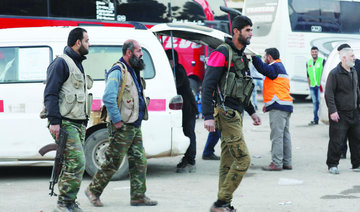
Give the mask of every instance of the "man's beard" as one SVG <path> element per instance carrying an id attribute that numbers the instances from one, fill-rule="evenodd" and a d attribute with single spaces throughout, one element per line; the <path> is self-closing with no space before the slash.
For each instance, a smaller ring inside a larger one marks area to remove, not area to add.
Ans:
<path id="1" fill-rule="evenodd" d="M 89 52 L 88 48 L 87 50 L 81 43 L 80 49 L 79 47 L 79 52 L 81 56 L 87 55 Z"/>
<path id="2" fill-rule="evenodd" d="M 139 71 L 144 70 L 145 66 L 145 64 L 143 60 L 143 59 L 136 57 L 135 54 L 132 54 L 132 55 L 129 60 L 129 62 L 131 66 L 135 71 Z"/>
<path id="3" fill-rule="evenodd" d="M 346 65 L 349 67 L 351 67 L 351 68 L 355 66 L 355 62 L 351 61 L 346 61 Z"/>
<path id="4" fill-rule="evenodd" d="M 249 40 L 245 38 L 240 34 L 238 37 L 238 42 L 242 44 L 244 46 L 249 45 L 250 44 L 250 40 Z"/>

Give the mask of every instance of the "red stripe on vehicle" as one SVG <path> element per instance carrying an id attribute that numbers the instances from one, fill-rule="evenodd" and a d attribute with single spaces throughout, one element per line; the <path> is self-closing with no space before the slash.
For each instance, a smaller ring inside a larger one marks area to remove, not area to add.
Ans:
<path id="1" fill-rule="evenodd" d="M 4 107 L 3 100 L 0 100 L 0 112 L 4 112 Z"/>
<path id="2" fill-rule="evenodd" d="M 166 111 L 166 99 L 150 99 L 150 100 L 149 104 L 147 108 L 148 108 L 148 111 Z"/>
<path id="3" fill-rule="evenodd" d="M 94 111 L 100 111 L 101 105 L 101 99 L 94 99 L 92 103 L 92 105 L 91 110 Z"/>

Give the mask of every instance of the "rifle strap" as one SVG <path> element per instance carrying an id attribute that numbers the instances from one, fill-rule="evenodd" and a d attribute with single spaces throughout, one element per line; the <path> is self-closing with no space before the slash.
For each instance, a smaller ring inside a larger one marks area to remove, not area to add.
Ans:
<path id="1" fill-rule="evenodd" d="M 122 69 L 120 70 L 123 75 L 123 80 L 121 84 L 121 88 L 120 93 L 117 99 L 117 103 L 118 107 L 119 107 L 124 91 L 126 85 L 127 79 L 127 71 L 128 73 L 127 67 L 124 63 L 120 62 L 117 63 L 113 65 L 120 65 L 118 66 Z"/>

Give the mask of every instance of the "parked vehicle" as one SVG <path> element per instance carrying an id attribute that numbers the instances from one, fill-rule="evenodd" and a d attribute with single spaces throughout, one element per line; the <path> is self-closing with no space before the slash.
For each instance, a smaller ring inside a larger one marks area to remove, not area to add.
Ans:
<path id="1" fill-rule="evenodd" d="M 179 0 L 175 1 L 167 0 L 139 0 L 135 1 L 125 0 L 120 1 L 114 0 L 84 0 L 80 1 L 64 0 L 59 1 L 51 0 L 44 1 L 32 0 L 2 0 L 0 3 L 0 28 L 38 27 L 51 26 L 100 25 L 118 27 L 130 27 L 124 21 L 133 21 L 143 23 L 149 28 L 156 24 L 163 23 L 180 22 L 184 23 L 189 22 L 217 29 L 226 33 L 230 33 L 229 15 L 220 9 L 220 7 L 226 7 L 226 0 Z M 174 38 L 173 46 L 179 54 L 179 61 L 184 67 L 189 77 L 191 87 L 196 92 L 201 84 L 205 72 L 204 65 L 206 54 L 206 50 L 204 46 L 179 38 Z M 171 43 L 164 39 L 163 46 L 165 49 L 172 48 Z"/>
<path id="2" fill-rule="evenodd" d="M 290 77 L 290 92 L 292 96 L 298 99 L 305 99 L 310 93 L 307 78 L 305 65 L 310 56 L 310 51 L 312 46 L 317 46 L 319 49 L 319 56 L 323 57 L 327 57 L 334 46 L 330 43 L 346 40 L 356 40 L 360 39 L 359 28 L 360 24 L 359 20 L 360 16 L 358 12 L 360 8 L 360 1 L 338 0 L 244 0 L 244 4 L 243 13 L 253 21 L 253 37 L 251 40 L 251 47 L 262 54 L 266 48 L 275 47 L 279 49 L 282 61 Z"/>
<path id="3" fill-rule="evenodd" d="M 339 54 L 337 50 L 338 46 L 344 43 L 348 43 L 352 48 L 357 59 L 360 59 L 360 41 L 342 41 L 344 42 L 339 42 L 335 44 L 333 49 L 326 60 L 326 62 L 323 70 L 321 79 L 320 96 L 320 103 L 319 118 L 323 123 L 328 124 L 329 124 L 329 118 L 328 109 L 326 105 L 325 97 L 325 93 L 326 83 L 328 76 L 332 69 L 333 69 L 339 64 L 340 60 Z"/>
<path id="4" fill-rule="evenodd" d="M 166 157 L 184 154 L 189 144 L 189 139 L 184 136 L 182 129 L 182 111 L 178 109 L 173 110 L 176 104 L 182 104 L 182 99 L 177 95 L 173 73 L 164 50 L 158 39 L 159 35 L 167 35 L 171 30 L 176 35 L 203 44 L 209 44 L 213 49 L 222 42 L 226 34 L 210 28 L 184 24 L 175 24 L 176 28 L 165 24 L 153 29 L 156 34 L 139 24 L 138 28 L 126 27 L 110 27 L 88 26 L 84 27 L 88 32 L 91 46 L 87 59 L 83 63 L 85 71 L 95 80 L 93 87 L 90 91 L 93 95 L 92 111 L 86 134 L 85 148 L 86 160 L 86 170 L 91 176 L 95 173 L 105 159 L 104 152 L 108 144 L 108 136 L 105 124 L 99 120 L 100 114 L 101 100 L 105 85 L 104 80 L 105 70 L 110 68 L 112 64 L 122 56 L 122 46 L 125 40 L 131 38 L 139 41 L 143 48 L 146 67 L 143 75 L 147 84 L 145 92 L 146 96 L 150 97 L 149 112 L 149 120 L 143 122 L 142 126 L 144 146 L 147 158 Z M 44 85 L 47 67 L 56 56 L 62 54 L 68 34 L 73 27 L 38 27 L 34 28 L 24 28 L 0 29 L 0 92 L 0 166 L 51 166 L 54 153 L 41 157 L 38 151 L 41 147 L 54 141 L 46 127 L 48 122 L 39 118 L 39 113 L 42 108 Z M 127 161 L 126 159 L 112 179 L 119 179 L 127 175 Z"/>

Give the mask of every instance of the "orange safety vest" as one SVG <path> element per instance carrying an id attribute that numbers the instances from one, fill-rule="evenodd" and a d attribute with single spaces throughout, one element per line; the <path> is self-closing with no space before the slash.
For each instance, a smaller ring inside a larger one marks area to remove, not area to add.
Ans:
<path id="1" fill-rule="evenodd" d="M 293 105 L 293 100 L 291 96 L 290 95 L 290 83 L 289 78 L 287 74 L 280 74 L 273 80 L 269 79 L 271 78 L 265 77 L 263 88 L 263 97 L 265 104 L 265 106 L 269 106 L 275 102 L 276 102 L 281 105 Z M 282 62 L 280 61 L 282 60 L 278 59 L 273 63 L 275 63 Z"/>

